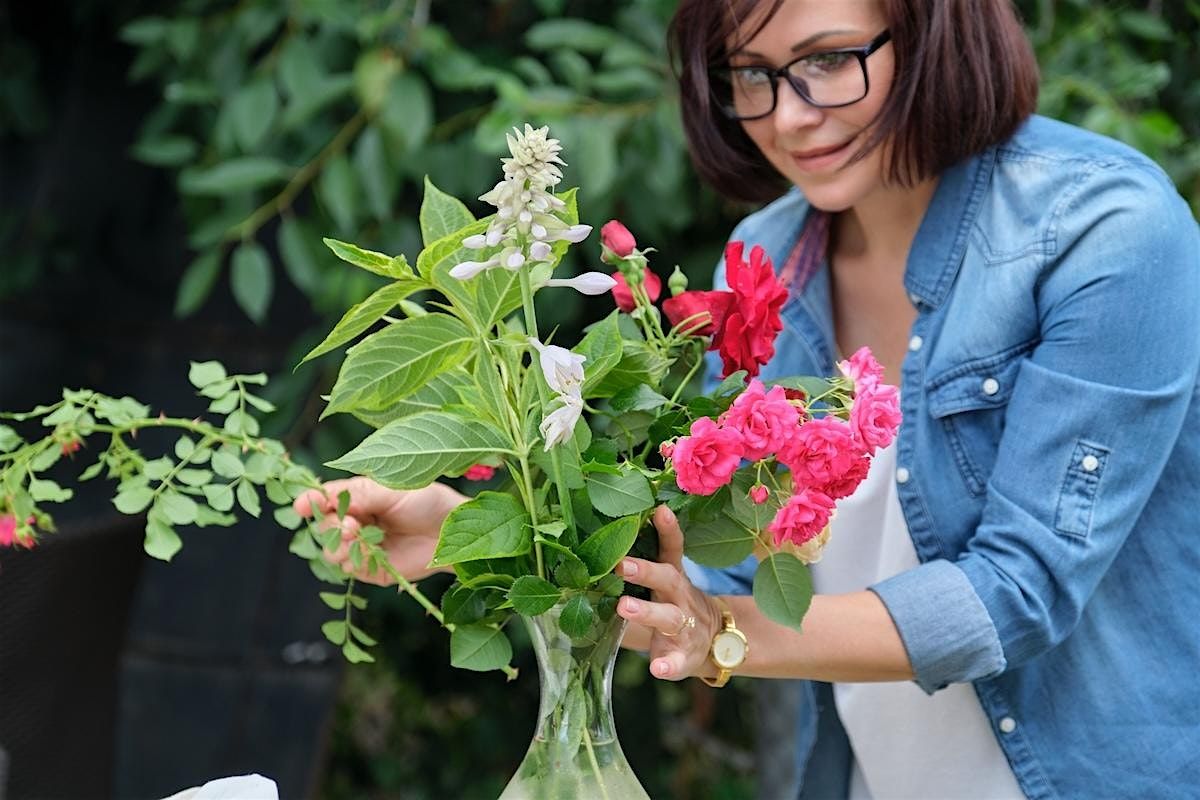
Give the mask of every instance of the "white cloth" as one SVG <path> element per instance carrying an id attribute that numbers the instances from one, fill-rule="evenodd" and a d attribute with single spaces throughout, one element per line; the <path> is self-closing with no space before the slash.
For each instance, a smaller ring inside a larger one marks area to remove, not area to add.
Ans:
<path id="1" fill-rule="evenodd" d="M 953 684 L 929 697 L 913 682 L 835 684 L 835 705 L 851 744 L 855 761 L 850 790 L 850 800 L 878 800 L 891 799 L 950 800 L 956 798 L 1003 800 L 1024 798 L 971 684 Z M 852 496 L 839 501 L 823 559 L 812 566 L 814 589 L 821 594 L 853 593 L 919 564 L 900 504 L 895 481 L 895 442 L 875 454 L 868 476 Z"/>
<path id="2" fill-rule="evenodd" d="M 163 800 L 279 800 L 277 786 L 274 781 L 257 774 L 221 778 L 207 782 L 203 786 L 190 788 L 173 795 Z"/>

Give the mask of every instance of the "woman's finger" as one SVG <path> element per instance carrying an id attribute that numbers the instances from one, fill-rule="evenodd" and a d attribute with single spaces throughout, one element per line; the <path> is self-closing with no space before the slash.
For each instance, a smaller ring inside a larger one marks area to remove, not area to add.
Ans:
<path id="1" fill-rule="evenodd" d="M 358 535 L 360 531 L 360 526 L 357 519 L 353 517 L 347 517 L 343 520 L 339 521 L 336 514 L 326 514 L 323 518 L 318 529 L 321 533 L 340 529 L 340 542 L 336 550 L 323 549 L 323 554 L 327 561 L 336 565 L 346 563 L 349 556 L 349 548 L 352 542 Z"/>
<path id="2" fill-rule="evenodd" d="M 695 625 L 695 617 L 687 614 L 677 605 L 670 603 L 647 602 L 625 595 L 618 605 L 618 613 L 623 617 L 654 629 L 659 633 L 671 637 L 677 636 Z M 690 618 L 692 626 L 687 625 Z"/>
<path id="3" fill-rule="evenodd" d="M 661 505 L 654 512 L 653 521 L 659 536 L 659 559 L 661 563 L 669 564 L 682 571 L 683 546 L 684 538 L 676 517 L 672 510 L 665 505 Z"/>
<path id="4" fill-rule="evenodd" d="M 674 594 L 679 592 L 685 587 L 685 579 L 679 569 L 675 565 L 627 557 L 618 564 L 616 572 L 627 581 L 661 593 Z"/>
<path id="5" fill-rule="evenodd" d="M 687 664 L 687 654 L 681 650 L 674 650 L 665 654 L 652 659 L 649 666 L 651 674 L 655 677 L 666 680 L 678 681 L 688 677 Z"/>

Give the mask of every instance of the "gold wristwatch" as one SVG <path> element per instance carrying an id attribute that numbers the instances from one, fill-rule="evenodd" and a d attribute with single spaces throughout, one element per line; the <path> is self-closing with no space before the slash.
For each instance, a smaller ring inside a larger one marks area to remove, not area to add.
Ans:
<path id="1" fill-rule="evenodd" d="M 723 687 L 729 680 L 734 670 L 743 663 L 749 652 L 749 647 L 746 636 L 736 626 L 734 618 L 727 604 L 718 597 L 713 597 L 722 610 L 722 628 L 713 636 L 710 652 L 710 659 L 719 671 L 715 678 L 701 677 L 704 682 L 710 686 L 718 688 Z"/>

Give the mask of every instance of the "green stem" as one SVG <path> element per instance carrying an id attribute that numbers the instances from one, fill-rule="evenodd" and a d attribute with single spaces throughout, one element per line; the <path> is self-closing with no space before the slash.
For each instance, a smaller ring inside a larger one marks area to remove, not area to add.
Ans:
<path id="1" fill-rule="evenodd" d="M 596 776 L 597 784 L 600 790 L 603 800 L 609 800 L 609 796 L 607 792 L 597 759 L 594 751 L 592 739 L 585 723 L 583 734 L 583 738 L 585 746 L 591 766 Z"/>
<path id="2" fill-rule="evenodd" d="M 230 227 L 224 234 L 223 241 L 245 240 L 251 238 L 262 225 L 289 207 L 297 195 L 317 176 L 328 159 L 344 150 L 367 121 L 367 113 L 360 109 L 334 136 L 316 156 L 298 170 L 281 191 L 254 211 L 243 221 Z"/>
<path id="3" fill-rule="evenodd" d="M 552 478 L 554 482 L 562 516 L 568 532 L 575 534 L 575 523 L 570 495 L 566 490 L 559 453 L 556 448 L 551 447 L 550 451 Z M 535 305 L 528 270 L 523 268 L 519 272 L 519 277 L 527 331 L 528 335 L 536 339 L 538 335 Z M 544 381 L 535 377 L 541 405 L 544 409 L 549 399 L 547 395 L 548 388 Z M 541 547 L 535 543 L 539 562 L 541 562 Z"/>

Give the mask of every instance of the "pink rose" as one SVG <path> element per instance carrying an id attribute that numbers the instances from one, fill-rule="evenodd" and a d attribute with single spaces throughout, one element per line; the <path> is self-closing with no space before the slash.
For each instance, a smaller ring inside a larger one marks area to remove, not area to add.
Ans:
<path id="1" fill-rule="evenodd" d="M 858 458 L 842 476 L 821 488 L 828 495 L 835 500 L 850 496 L 867 476 L 870 465 L 870 456 L 863 455 Z"/>
<path id="2" fill-rule="evenodd" d="M 838 369 L 848 378 L 854 382 L 856 392 L 861 391 L 868 385 L 879 383 L 882 379 L 884 370 L 881 364 L 876 360 L 868 347 L 864 346 L 859 349 L 848 359 L 838 362 Z"/>
<path id="3" fill-rule="evenodd" d="M 786 540 L 798 545 L 802 545 L 819 535 L 830 519 L 834 506 L 834 501 L 827 495 L 815 489 L 802 489 L 790 497 L 787 503 L 779 511 L 767 529 L 774 537 L 775 546 L 779 547 Z"/>
<path id="4" fill-rule="evenodd" d="M 462 477 L 472 481 L 482 481 L 489 480 L 495 475 L 495 468 L 484 464 L 475 464 L 468 468 Z"/>
<path id="5" fill-rule="evenodd" d="M 863 453 L 862 445 L 855 437 L 851 426 L 831 415 L 807 421 L 799 427 L 777 457 L 791 469 L 795 486 L 817 488 L 822 488 L 843 478 Z"/>
<path id="6" fill-rule="evenodd" d="M 627 227 L 617 220 L 611 220 L 601 227 L 601 243 L 621 259 L 630 255 L 636 247 L 636 240 Z"/>
<path id="7" fill-rule="evenodd" d="M 0 547 L 7 547 L 12 545 L 15 541 L 16 519 L 13 515 L 0 515 Z"/>
<path id="8" fill-rule="evenodd" d="M 765 503 L 769 495 L 769 491 L 765 485 L 760 484 L 752 486 L 748 492 L 748 498 L 753 502 L 758 505 Z"/>
<path id="9" fill-rule="evenodd" d="M 880 447 L 886 447 L 894 438 L 902 419 L 897 387 L 886 384 L 873 384 L 865 387 L 856 394 L 850 413 L 850 423 L 855 435 L 869 453 Z"/>
<path id="10" fill-rule="evenodd" d="M 615 302 L 619 309 L 627 313 L 631 312 L 635 309 L 636 305 L 632 292 L 624 276 L 619 272 L 614 272 L 611 277 L 616 281 L 616 285 L 611 290 Z M 658 299 L 661 293 L 662 283 L 660 277 L 647 266 L 644 270 L 644 281 L 643 286 L 649 300 L 653 303 Z"/>
<path id="11" fill-rule="evenodd" d="M 798 429 L 799 413 L 788 401 L 783 387 L 775 386 L 768 392 L 760 380 L 754 378 L 748 386 L 737 398 L 722 418 L 723 427 L 736 429 L 741 433 L 745 449 L 744 458 L 756 461 L 775 454 Z"/>
<path id="12" fill-rule="evenodd" d="M 730 482 L 743 456 L 742 435 L 735 429 L 718 427 L 711 418 L 703 417 L 692 423 L 689 436 L 681 437 L 675 444 L 672 459 L 679 488 L 690 494 L 701 495 L 710 495 Z"/>

